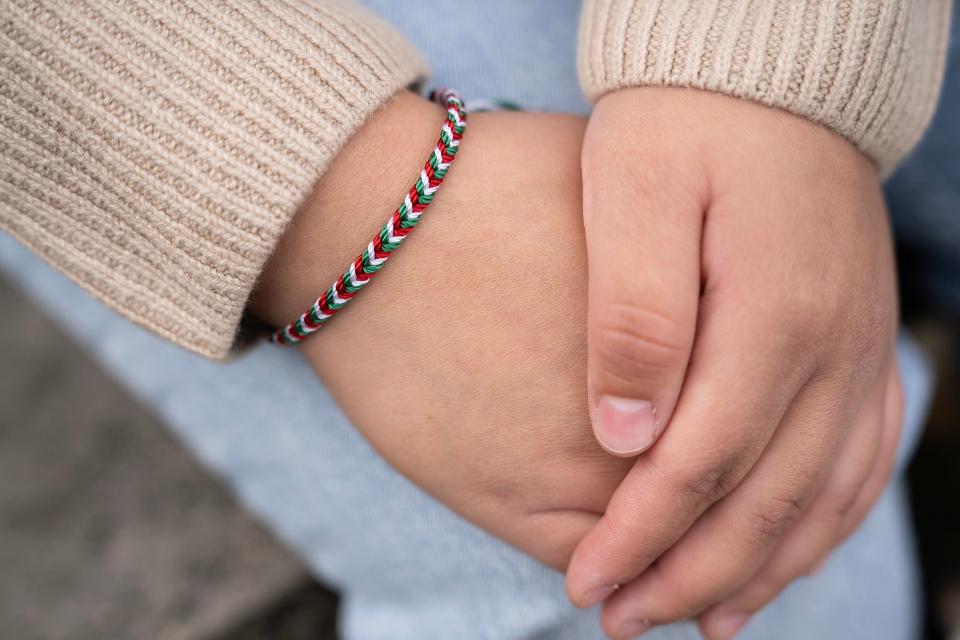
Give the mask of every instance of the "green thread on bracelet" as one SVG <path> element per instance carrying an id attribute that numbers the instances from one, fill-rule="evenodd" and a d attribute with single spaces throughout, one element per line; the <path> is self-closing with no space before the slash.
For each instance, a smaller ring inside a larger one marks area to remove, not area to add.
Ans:
<path id="1" fill-rule="evenodd" d="M 337 311 L 345 306 L 373 278 L 420 220 L 423 212 L 433 200 L 457 154 L 466 125 L 466 113 L 461 98 L 455 91 L 447 89 L 433 92 L 431 99 L 446 106 L 447 114 L 436 145 L 425 163 L 415 184 L 408 192 L 401 203 L 360 255 L 353 261 L 339 278 L 296 320 L 271 335 L 270 340 L 278 344 L 296 344 L 321 328 Z"/>

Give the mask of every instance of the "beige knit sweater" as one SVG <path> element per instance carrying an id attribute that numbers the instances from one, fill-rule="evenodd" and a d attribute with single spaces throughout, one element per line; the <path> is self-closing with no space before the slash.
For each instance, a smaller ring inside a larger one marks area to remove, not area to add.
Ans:
<path id="1" fill-rule="evenodd" d="M 0 226 L 112 307 L 159 334 L 205 356 L 222 357 L 229 351 L 250 291 L 285 226 L 325 167 L 360 124 L 395 92 L 426 76 L 424 60 L 390 27 L 358 6 L 337 0 L 0 0 Z M 928 123 L 939 91 L 951 0 L 585 0 L 580 35 L 579 69 L 584 90 L 591 99 L 621 87 L 644 85 L 692 86 L 748 98 L 785 109 L 834 129 L 860 147 L 885 174 L 912 148 Z"/>

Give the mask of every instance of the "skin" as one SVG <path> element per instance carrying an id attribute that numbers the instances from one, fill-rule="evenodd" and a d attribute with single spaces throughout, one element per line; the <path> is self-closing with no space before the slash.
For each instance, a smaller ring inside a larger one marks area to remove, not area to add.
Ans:
<path id="1" fill-rule="evenodd" d="M 583 382 L 586 371 L 586 255 L 581 217 L 579 153 L 585 121 L 575 117 L 496 113 L 471 115 L 461 151 L 445 183 L 416 230 L 361 295 L 300 348 L 355 426 L 397 469 L 456 512 L 550 566 L 563 570 L 575 545 L 596 522 L 631 463 L 611 456 L 596 446 L 591 433 Z M 444 114 L 436 105 L 403 93 L 366 124 L 324 176 L 284 237 L 262 276 L 252 308 L 268 322 L 278 326 L 297 316 L 369 240 L 412 182 L 434 143 Z"/>
<path id="2" fill-rule="evenodd" d="M 888 480 L 899 432 L 901 403 L 892 352 L 896 304 L 890 239 L 876 177 L 868 162 L 843 140 L 791 116 L 720 96 L 674 90 L 621 91 L 601 100 L 586 132 L 580 118 L 534 114 L 472 114 L 463 149 L 424 221 L 374 282 L 302 350 L 355 426 L 395 467 L 460 515 L 568 575 L 568 592 L 577 605 L 595 604 L 595 589 L 623 584 L 605 603 L 602 621 L 611 637 L 632 636 L 651 625 L 696 616 L 709 639 L 726 639 L 793 579 L 812 570 L 862 519 Z M 404 92 L 363 126 L 320 180 L 264 271 L 251 308 L 266 321 L 278 327 L 298 315 L 354 256 L 393 209 L 435 141 L 442 110 Z M 657 442 L 640 456 L 612 457 L 594 442 L 600 396 L 649 400 L 656 408 Z"/>
<path id="3" fill-rule="evenodd" d="M 899 431 L 902 402 L 894 360 L 897 305 L 891 237 L 877 175 L 867 159 L 845 140 L 804 120 L 745 101 L 693 90 L 647 88 L 618 91 L 601 99 L 591 117 L 583 147 L 584 216 L 589 260 L 588 383 L 597 437 L 608 450 L 640 455 L 600 521 L 577 547 L 566 578 L 572 601 L 586 607 L 605 599 L 602 623 L 612 637 L 632 637 L 655 625 L 698 616 L 702 632 L 712 640 L 727 640 L 792 580 L 811 571 L 862 519 L 889 479 Z M 656 410 L 652 440 L 638 420 L 614 422 L 602 409 L 604 396 L 648 401 Z"/>

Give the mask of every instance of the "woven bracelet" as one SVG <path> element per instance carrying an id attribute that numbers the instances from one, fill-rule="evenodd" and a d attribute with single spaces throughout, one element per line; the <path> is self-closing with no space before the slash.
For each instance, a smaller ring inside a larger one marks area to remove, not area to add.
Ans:
<path id="1" fill-rule="evenodd" d="M 405 196 L 403 201 L 360 255 L 351 263 L 347 269 L 313 305 L 295 321 L 272 334 L 270 340 L 278 344 L 296 344 L 321 328 L 335 313 L 346 305 L 374 276 L 417 224 L 423 212 L 432 201 L 456 156 L 466 124 L 466 114 L 460 96 L 453 90 L 435 90 L 430 98 L 447 107 L 447 116 L 436 145 L 424 166 L 416 183 Z"/>

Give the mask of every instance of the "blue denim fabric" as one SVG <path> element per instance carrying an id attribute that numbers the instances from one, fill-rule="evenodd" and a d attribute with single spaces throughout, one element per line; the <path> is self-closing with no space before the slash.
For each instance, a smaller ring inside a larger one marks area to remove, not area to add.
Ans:
<path id="1" fill-rule="evenodd" d="M 350 426 L 297 352 L 260 345 L 244 358 L 224 365 L 208 362 L 143 331 L 102 306 L 6 236 L 0 235 L 0 267 L 46 309 L 71 312 L 65 327 L 124 384 L 165 420 L 174 434 L 212 470 L 222 476 L 240 500 L 306 561 L 318 578 L 342 590 L 340 633 L 346 639 L 602 639 L 596 611 L 577 611 L 566 602 L 562 577 L 457 517 L 389 467 Z M 481 4 L 449 0 L 371 0 L 367 3 L 393 22 L 426 53 L 434 68 L 434 82 L 460 88 L 467 96 L 506 97 L 536 108 L 584 112 L 588 109 L 577 88 L 574 59 L 578 4 L 572 0 L 492 0 Z M 857 533 L 837 549 L 821 573 L 796 583 L 751 622 L 742 635 L 745 640 L 867 639 L 906 640 L 916 637 L 918 592 L 916 567 L 901 481 L 897 479 Z M 906 336 L 898 344 L 907 396 L 907 420 L 900 452 L 901 469 L 923 424 L 931 382 L 927 361 Z M 697 638 L 693 625 L 686 623 L 656 629 L 647 636 L 654 640 Z"/>

